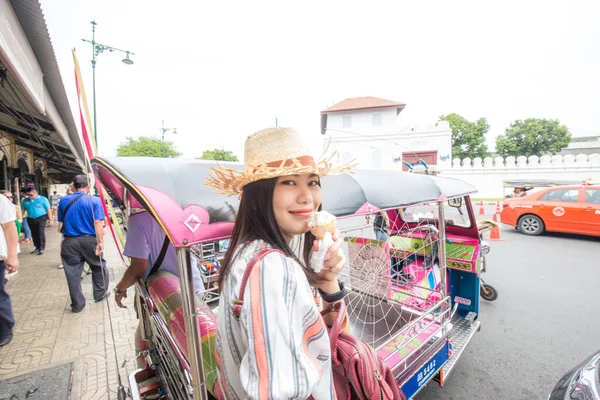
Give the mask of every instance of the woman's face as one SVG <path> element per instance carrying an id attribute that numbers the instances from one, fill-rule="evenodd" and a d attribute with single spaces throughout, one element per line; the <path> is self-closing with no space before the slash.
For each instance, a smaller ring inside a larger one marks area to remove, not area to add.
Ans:
<path id="1" fill-rule="evenodd" d="M 308 231 L 308 224 L 311 213 L 317 211 L 322 201 L 322 194 L 318 176 L 310 174 L 305 174 L 301 175 L 291 175 L 278 178 L 275 187 L 273 197 L 273 208 L 276 221 L 285 236 L 286 240 L 290 241 L 294 235 L 302 234 Z"/>

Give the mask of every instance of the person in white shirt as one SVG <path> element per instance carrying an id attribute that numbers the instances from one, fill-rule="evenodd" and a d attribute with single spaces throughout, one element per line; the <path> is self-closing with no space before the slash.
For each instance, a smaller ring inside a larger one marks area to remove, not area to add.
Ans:
<path id="1" fill-rule="evenodd" d="M 16 216 L 15 207 L 6 196 L 0 196 L 0 223 L 3 227 L 0 230 L 0 270 L 2 275 L 0 278 L 0 348 L 10 343 L 13 337 L 13 328 L 15 323 L 10 298 L 5 289 L 4 279 L 5 273 L 12 273 L 17 271 L 19 267 L 19 263 L 17 255 L 19 250 L 17 229 L 15 224 Z"/>
<path id="2" fill-rule="evenodd" d="M 50 205 L 51 207 L 52 219 L 56 220 L 57 218 L 57 213 L 58 205 L 62 196 L 57 193 L 57 191 L 54 191 L 52 195 L 49 196 Z"/>

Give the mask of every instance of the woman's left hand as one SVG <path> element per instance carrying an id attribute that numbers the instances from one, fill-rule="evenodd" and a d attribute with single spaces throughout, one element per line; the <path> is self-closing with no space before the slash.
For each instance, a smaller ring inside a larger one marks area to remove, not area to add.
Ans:
<path id="1" fill-rule="evenodd" d="M 320 286 L 322 290 L 326 291 L 326 287 L 333 283 L 337 284 L 337 276 L 341 271 L 345 265 L 346 259 L 341 247 L 343 239 L 341 237 L 340 231 L 336 229 L 332 236 L 334 243 L 328 250 L 325 256 L 325 260 L 323 264 L 323 269 L 319 274 L 322 279 L 325 280 Z M 313 245 L 313 251 L 318 251 L 318 242 L 316 239 Z"/>

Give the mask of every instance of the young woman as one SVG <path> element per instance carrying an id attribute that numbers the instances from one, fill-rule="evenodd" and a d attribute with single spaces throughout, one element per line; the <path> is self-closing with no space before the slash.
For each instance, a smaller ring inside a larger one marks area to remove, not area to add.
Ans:
<path id="1" fill-rule="evenodd" d="M 228 252 L 220 270 L 219 287 L 221 294 L 218 318 L 217 343 L 218 385 L 225 399 L 305 399 L 311 396 L 315 399 L 334 399 L 329 340 L 326 327 L 336 317 L 335 313 L 330 314 L 327 321 L 321 317 L 320 309 L 344 298 L 344 288 L 336 277 L 345 264 L 339 231 L 333 235 L 335 243 L 328 249 L 322 271 L 317 275 L 309 265 L 310 254 L 318 248 L 315 238 L 308 230 L 309 215 L 321 208 L 322 196 L 319 178 L 325 174 L 350 169 L 346 167 L 333 168 L 329 162 L 316 162 L 310 155 L 310 151 L 296 131 L 289 128 L 274 128 L 260 131 L 248 137 L 245 146 L 245 172 L 220 167 L 214 170 L 215 175 L 207 180 L 207 184 L 229 195 L 242 195 Z M 233 306 L 239 297 L 242 278 L 252 258 L 264 248 L 278 250 L 282 253 L 268 253 L 251 271 L 245 287 L 242 308 L 238 320 L 233 313 Z"/>

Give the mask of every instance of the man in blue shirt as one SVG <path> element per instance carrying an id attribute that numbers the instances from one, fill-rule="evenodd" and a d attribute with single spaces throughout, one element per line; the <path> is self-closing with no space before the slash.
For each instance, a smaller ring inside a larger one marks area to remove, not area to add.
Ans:
<path id="1" fill-rule="evenodd" d="M 52 213 L 49 201 L 46 197 L 39 195 L 36 189 L 32 187 L 26 189 L 27 198 L 23 201 L 22 210 L 27 212 L 27 220 L 35 247 L 35 250 L 31 253 L 41 255 L 45 252 L 45 249 L 46 240 L 45 233 L 46 224 L 49 218 L 52 226 Z"/>
<path id="2" fill-rule="evenodd" d="M 89 265 L 92 271 L 93 295 L 96 302 L 101 301 L 109 295 L 109 273 L 102 255 L 103 251 L 103 241 L 104 233 L 103 222 L 105 218 L 100 198 L 90 195 L 90 184 L 86 175 L 76 175 L 73 184 L 76 192 L 63 197 L 59 202 L 58 211 L 58 229 L 63 235 L 64 239 L 61 245 L 61 255 L 62 263 L 68 284 L 71 300 L 72 311 L 77 313 L 82 311 L 86 304 L 81 285 L 81 275 L 85 261 Z"/>

